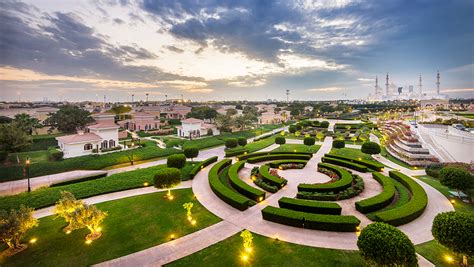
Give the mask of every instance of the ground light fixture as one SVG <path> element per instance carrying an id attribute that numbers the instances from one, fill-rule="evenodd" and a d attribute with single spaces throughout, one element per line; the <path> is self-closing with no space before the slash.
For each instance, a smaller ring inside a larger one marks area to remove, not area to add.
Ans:
<path id="1" fill-rule="evenodd" d="M 37 242 L 37 238 L 31 238 L 29 242 L 31 244 L 33 244 Z"/>
<path id="2" fill-rule="evenodd" d="M 448 255 L 447 256 L 446 254 L 445 259 L 448 263 L 452 263 L 454 260 L 452 256 Z"/>

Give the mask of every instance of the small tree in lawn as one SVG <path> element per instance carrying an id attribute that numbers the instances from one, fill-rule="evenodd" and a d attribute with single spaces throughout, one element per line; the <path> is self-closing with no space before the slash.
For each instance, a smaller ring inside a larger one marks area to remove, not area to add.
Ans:
<path id="1" fill-rule="evenodd" d="M 74 230 L 80 228 L 80 225 L 74 225 L 73 223 L 77 221 L 73 217 L 75 211 L 80 208 L 84 206 L 84 202 L 81 200 L 77 200 L 74 195 L 70 192 L 66 191 L 61 191 L 61 196 L 56 205 L 54 211 L 57 217 L 62 217 L 69 224 L 62 230 L 68 234 Z"/>
<path id="2" fill-rule="evenodd" d="M 357 245 L 362 256 L 369 265 L 380 266 L 417 266 L 417 259 L 414 245 L 406 235 L 395 227 L 385 223 L 380 222 L 376 222 L 369 225 L 362 230 L 358 238 Z"/>
<path id="3" fill-rule="evenodd" d="M 311 146 L 315 144 L 315 139 L 311 137 L 305 137 L 303 141 L 304 144 L 308 146 Z"/>
<path id="4" fill-rule="evenodd" d="M 275 139 L 275 142 L 276 144 L 280 144 L 281 145 L 286 143 L 286 139 L 285 138 L 281 136 L 277 136 Z"/>
<path id="5" fill-rule="evenodd" d="M 332 147 L 335 148 L 344 148 L 345 146 L 345 142 L 342 140 L 340 140 L 336 139 L 338 140 L 333 140 Z"/>
<path id="6" fill-rule="evenodd" d="M 227 140 L 226 138 L 225 144 L 226 148 L 233 148 L 237 147 L 238 143 L 237 139 L 235 138 L 228 138 Z"/>
<path id="7" fill-rule="evenodd" d="M 28 230 L 38 225 L 38 220 L 35 218 L 33 216 L 34 209 L 21 205 L 18 210 L 11 209 L 9 213 L 7 211 L 3 210 L 0 211 L 0 240 L 8 245 L 8 249 L 5 254 L 9 256 L 13 255 L 27 248 L 27 244 L 21 244 L 22 239 Z"/>
<path id="8" fill-rule="evenodd" d="M 181 181 L 181 173 L 179 169 L 175 168 L 164 168 L 158 170 L 154 177 L 154 185 L 159 189 L 168 189 L 167 197 L 170 201 L 171 200 L 175 198 L 171 195 L 170 189 L 173 187 L 178 186 Z"/>
<path id="9" fill-rule="evenodd" d="M 359 138 L 359 141 L 360 139 L 363 143 L 368 140 L 368 139 L 367 135 L 366 135 L 362 133 L 363 134 L 360 134 L 358 138 Z"/>
<path id="10" fill-rule="evenodd" d="M 291 133 L 295 133 L 297 131 L 297 127 L 295 125 L 291 125 L 288 127 L 288 131 Z"/>
<path id="11" fill-rule="evenodd" d="M 380 145 L 374 142 L 370 142 L 370 141 L 362 144 L 361 151 L 362 152 L 366 154 L 371 154 L 369 155 L 378 154 L 382 151 L 381 150 Z"/>
<path id="12" fill-rule="evenodd" d="M 351 141 L 353 141 L 354 146 L 356 142 L 358 138 L 358 137 L 354 135 L 354 136 L 351 137 Z"/>
<path id="13" fill-rule="evenodd" d="M 252 252 L 253 242 L 253 237 L 251 232 L 247 230 L 245 230 L 241 232 L 240 236 L 242 237 L 243 241 L 243 245 L 245 252 L 249 253 Z"/>
<path id="14" fill-rule="evenodd" d="M 323 132 L 322 131 L 318 131 L 316 135 L 316 137 L 321 143 L 321 141 L 325 136 Z"/>
<path id="15" fill-rule="evenodd" d="M 187 211 L 187 217 L 188 221 L 192 221 L 192 211 L 191 211 L 194 205 L 192 202 L 188 202 L 183 204 L 183 208 Z"/>
<path id="16" fill-rule="evenodd" d="M 73 214 L 73 225 L 79 225 L 86 228 L 91 232 L 86 236 L 86 240 L 90 242 L 91 241 L 100 238 L 101 234 L 101 230 L 100 225 L 107 215 L 107 213 L 100 210 L 94 205 L 89 205 L 85 204 L 80 208 L 76 209 Z"/>
<path id="17" fill-rule="evenodd" d="M 350 125 L 346 125 L 345 127 L 347 131 L 350 131 L 351 127 Z"/>
<path id="18" fill-rule="evenodd" d="M 439 173 L 440 180 L 441 184 L 442 184 L 450 188 L 456 189 L 458 193 L 458 196 L 460 196 L 460 191 L 467 191 L 473 187 L 474 183 L 474 176 L 472 175 L 465 169 L 457 167 L 452 167 L 448 166 L 442 168 Z"/>
<path id="19" fill-rule="evenodd" d="M 180 169 L 184 167 L 186 163 L 186 156 L 182 154 L 173 154 L 175 155 L 170 155 L 167 159 L 167 167 L 172 168 L 176 168 Z"/>
<path id="20" fill-rule="evenodd" d="M 188 147 L 184 149 L 184 154 L 186 158 L 191 158 L 191 159 L 193 162 L 193 158 L 197 157 L 199 154 L 199 149 L 196 147 Z"/>
<path id="21" fill-rule="evenodd" d="M 467 257 L 472 257 L 474 254 L 474 216 L 471 214 L 453 211 L 454 212 L 446 212 L 438 214 L 433 221 L 432 230 L 433 237 L 442 245 L 446 247 L 455 253 L 461 254 L 463 257 L 463 266 L 468 266 Z"/>

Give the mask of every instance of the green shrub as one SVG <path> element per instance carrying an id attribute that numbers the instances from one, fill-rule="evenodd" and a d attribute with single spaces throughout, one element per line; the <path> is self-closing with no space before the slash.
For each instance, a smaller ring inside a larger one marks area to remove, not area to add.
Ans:
<path id="1" fill-rule="evenodd" d="M 265 161 L 277 160 L 286 159 L 305 160 L 309 160 L 311 157 L 311 155 L 297 153 L 299 154 L 287 153 L 281 153 L 276 154 L 272 154 L 259 156 L 248 158 L 247 161 L 248 162 L 253 164 L 254 163 Z"/>
<path id="2" fill-rule="evenodd" d="M 196 147 L 188 147 L 184 148 L 183 152 L 186 158 L 192 158 L 190 159 L 196 158 L 199 154 L 199 149 Z"/>
<path id="3" fill-rule="evenodd" d="M 345 141 L 343 140 L 333 140 L 332 145 L 333 148 L 344 148 L 345 146 Z"/>
<path id="4" fill-rule="evenodd" d="M 395 185 L 391 179 L 391 178 L 387 177 L 380 173 L 374 172 L 372 174 L 373 178 L 381 184 L 383 188 L 383 192 L 377 195 L 370 198 L 359 201 L 355 203 L 355 206 L 358 211 L 365 214 L 366 213 L 373 212 L 381 209 L 385 207 L 390 204 L 395 196 L 396 190 Z"/>
<path id="5" fill-rule="evenodd" d="M 2 162 L 6 160 L 8 156 L 8 152 L 4 151 L 0 151 L 0 162 Z"/>
<path id="6" fill-rule="evenodd" d="M 312 157 L 312 153 L 311 152 L 307 152 L 279 151 L 269 151 L 267 152 L 258 152 L 247 154 L 237 156 L 237 159 L 240 160 L 245 160 L 251 158 L 263 156 L 279 154 L 280 155 L 305 155 L 309 157 L 310 158 Z"/>
<path id="7" fill-rule="evenodd" d="M 233 148 L 238 146 L 238 142 L 236 138 L 229 138 L 225 140 L 225 144 L 226 148 Z"/>
<path id="8" fill-rule="evenodd" d="M 472 188 L 474 184 L 474 176 L 470 174 L 467 170 L 457 167 L 452 167 L 448 166 L 442 168 L 439 173 L 439 179 L 442 184 L 450 188 L 455 189 L 459 191 L 466 191 Z"/>
<path id="9" fill-rule="evenodd" d="M 352 185 L 353 177 L 351 173 L 344 169 L 336 166 L 324 163 L 319 163 L 318 166 L 319 171 L 321 168 L 328 169 L 334 172 L 339 176 L 339 180 L 331 183 L 317 184 L 298 184 L 298 191 L 319 192 L 338 192 L 344 190 Z"/>
<path id="10" fill-rule="evenodd" d="M 385 222 L 395 226 L 405 224 L 419 217 L 424 211 L 428 203 L 428 199 L 425 191 L 419 184 L 409 177 L 399 172 L 394 171 L 390 171 L 389 176 L 400 182 L 403 185 L 413 194 L 409 202 L 399 207 L 387 210 L 377 212 L 373 214 L 376 221 Z"/>
<path id="11" fill-rule="evenodd" d="M 167 189 L 175 186 L 179 184 L 181 180 L 181 174 L 180 170 L 176 168 L 172 168 L 168 167 L 168 168 L 159 169 L 155 175 L 154 178 L 154 186 L 160 189 Z"/>
<path id="12" fill-rule="evenodd" d="M 264 192 L 249 185 L 245 182 L 239 178 L 238 172 L 245 166 L 245 161 L 240 161 L 230 166 L 228 172 L 229 181 L 233 188 L 240 193 L 249 198 L 255 201 L 259 202 L 264 200 L 265 198 L 265 192 Z"/>
<path id="13" fill-rule="evenodd" d="M 266 182 L 262 179 L 260 178 L 258 178 L 254 180 L 254 184 L 255 184 L 266 191 L 272 193 L 276 193 L 279 189 L 278 187 L 270 184 Z"/>
<path id="14" fill-rule="evenodd" d="M 361 148 L 361 152 L 372 155 L 375 154 L 379 154 L 381 151 L 380 145 L 374 142 L 366 141 L 368 142 L 363 143 Z"/>
<path id="15" fill-rule="evenodd" d="M 245 146 L 247 143 L 247 139 L 242 137 L 241 137 L 237 139 L 238 145 L 241 146 Z"/>
<path id="16" fill-rule="evenodd" d="M 329 126 L 329 122 L 327 121 L 322 121 L 319 125 L 319 127 L 324 128 L 328 128 Z"/>
<path id="17" fill-rule="evenodd" d="M 289 132 L 294 134 L 298 129 L 297 128 L 295 125 L 290 125 L 288 128 L 288 130 Z"/>
<path id="18" fill-rule="evenodd" d="M 167 159 L 167 166 L 170 168 L 176 168 L 180 169 L 183 168 L 186 162 L 186 158 L 185 155 L 181 154 L 173 154 L 175 155 L 170 155 Z"/>
<path id="19" fill-rule="evenodd" d="M 378 162 L 374 161 L 370 161 L 362 159 L 357 159 L 345 156 L 333 154 L 325 154 L 324 157 L 328 157 L 340 159 L 363 165 L 373 170 L 380 171 L 384 168 L 384 165 Z"/>
<path id="20" fill-rule="evenodd" d="M 63 152 L 56 149 L 49 149 L 48 151 L 49 155 L 49 159 L 52 161 L 61 161 L 63 159 L 64 155 L 64 153 Z"/>
<path id="21" fill-rule="evenodd" d="M 305 137 L 303 141 L 304 144 L 308 146 L 311 146 L 315 144 L 315 138 L 311 137 Z"/>
<path id="22" fill-rule="evenodd" d="M 275 143 L 278 144 L 280 144 L 281 145 L 286 143 L 286 139 L 282 136 L 277 136 L 275 139 Z"/>
<path id="23" fill-rule="evenodd" d="M 294 199 L 295 198 L 281 197 L 278 202 L 280 207 L 292 210 L 312 213 L 340 215 L 342 208 L 337 203 L 329 202 L 319 202 L 310 200 Z"/>
<path id="24" fill-rule="evenodd" d="M 266 182 L 270 184 L 278 187 L 281 188 L 285 185 L 287 184 L 287 180 L 283 178 L 275 176 L 270 173 L 270 168 L 266 165 L 262 165 L 259 170 L 259 174 L 262 179 Z"/>
<path id="25" fill-rule="evenodd" d="M 235 147 L 237 148 L 230 149 L 226 149 L 225 152 L 225 157 L 231 157 L 240 155 L 244 154 L 249 151 L 243 147 Z"/>
<path id="26" fill-rule="evenodd" d="M 329 163 L 340 166 L 346 167 L 361 172 L 367 172 L 367 167 L 363 165 L 340 159 L 328 157 L 323 157 L 321 160 L 322 162 Z"/>
<path id="27" fill-rule="evenodd" d="M 362 256 L 367 262 L 369 266 L 418 266 L 414 245 L 404 233 L 391 225 L 384 223 L 377 222 L 369 225 L 362 230 L 358 238 L 357 245 Z"/>
<path id="28" fill-rule="evenodd" d="M 289 164 L 303 165 L 303 167 L 307 164 L 307 160 L 286 159 L 285 159 L 283 160 L 279 160 L 273 161 L 267 164 L 269 167 L 273 168 L 277 168 L 281 165 L 291 165 Z"/>
<path id="29" fill-rule="evenodd" d="M 353 186 L 345 189 L 336 193 L 332 192 L 319 192 L 299 191 L 296 197 L 299 199 L 306 199 L 324 201 L 335 201 L 352 198 L 358 195 L 363 191 L 365 186 L 362 178 L 356 175 L 353 175 Z"/>
<path id="30" fill-rule="evenodd" d="M 211 164 L 215 162 L 217 162 L 218 158 L 219 157 L 216 156 L 209 158 L 195 165 L 192 169 L 189 174 L 190 179 L 193 179 L 196 174 L 202 169 Z"/>

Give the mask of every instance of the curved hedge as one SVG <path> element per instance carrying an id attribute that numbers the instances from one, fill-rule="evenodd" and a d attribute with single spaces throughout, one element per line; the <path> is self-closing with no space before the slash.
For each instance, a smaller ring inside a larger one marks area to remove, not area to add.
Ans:
<path id="1" fill-rule="evenodd" d="M 223 184 L 219 178 L 219 172 L 221 171 L 232 163 L 232 159 L 224 159 L 213 166 L 209 172 L 208 177 L 210 186 L 213 192 L 222 200 L 233 207 L 238 209 L 242 211 L 248 208 L 252 204 L 250 199 L 247 198 L 242 195 L 235 192 L 230 188 Z"/>
<path id="2" fill-rule="evenodd" d="M 340 179 L 336 181 L 331 183 L 319 184 L 298 184 L 298 191 L 319 192 L 336 192 L 344 190 L 352 185 L 353 178 L 352 174 L 348 171 L 340 167 L 324 163 L 319 163 L 317 168 L 321 167 L 324 168 L 329 169 L 337 173 Z"/>
<path id="3" fill-rule="evenodd" d="M 274 185 L 278 187 L 278 188 L 282 188 L 283 186 L 287 184 L 287 180 L 274 176 L 271 173 L 270 175 L 270 170 L 269 166 L 265 165 L 264 165 L 260 167 L 259 172 L 261 178 L 266 182 L 272 185 Z"/>
<path id="4" fill-rule="evenodd" d="M 377 162 L 373 162 L 361 159 L 357 159 L 340 155 L 329 154 L 325 154 L 324 157 L 328 157 L 340 159 L 363 165 L 371 169 L 378 171 L 382 171 L 384 167 L 385 166 L 381 163 Z"/>
<path id="5" fill-rule="evenodd" d="M 255 201 L 259 202 L 264 200 L 265 198 L 265 192 L 253 187 L 249 185 L 239 178 L 238 173 L 245 165 L 245 161 L 240 161 L 230 166 L 228 173 L 229 181 L 233 188 L 238 191 L 238 192 Z"/>
<path id="6" fill-rule="evenodd" d="M 335 158 L 327 157 L 322 157 L 321 160 L 323 162 L 331 163 L 337 165 L 345 167 L 356 170 L 357 171 L 363 172 L 367 172 L 367 167 L 363 165 L 355 163 L 345 160 Z"/>
<path id="7" fill-rule="evenodd" d="M 225 157 L 231 157 L 241 155 L 249 152 L 248 151 L 248 150 L 242 147 L 243 148 L 238 147 L 240 148 L 228 149 L 230 150 L 225 150 Z"/>
<path id="8" fill-rule="evenodd" d="M 198 172 L 202 169 L 211 164 L 215 162 L 217 162 L 218 158 L 219 157 L 216 156 L 209 158 L 199 163 L 195 164 L 195 165 L 191 170 L 189 174 L 190 179 L 193 179 Z"/>
<path id="9" fill-rule="evenodd" d="M 309 200 L 305 200 L 285 197 L 281 197 L 278 202 L 280 207 L 292 210 L 312 213 L 325 214 L 340 215 L 342 209 L 339 204 L 332 202 L 321 202 Z"/>
<path id="10" fill-rule="evenodd" d="M 292 152 L 288 151 L 282 152 L 269 151 L 267 152 L 256 152 L 248 154 L 243 154 L 236 157 L 238 161 L 239 160 L 244 160 L 249 158 L 267 155 L 280 154 L 292 154 L 307 155 L 311 157 L 312 157 L 313 154 L 310 152 Z"/>
<path id="11" fill-rule="evenodd" d="M 395 186 L 391 178 L 387 177 L 380 173 L 374 172 L 372 174 L 373 178 L 381 184 L 383 188 L 383 192 L 377 195 L 370 198 L 359 201 L 355 203 L 355 206 L 358 211 L 365 214 L 366 213 L 373 212 L 381 209 L 385 207 L 390 204 L 395 196 L 396 190 Z"/>
<path id="12" fill-rule="evenodd" d="M 312 157 L 310 155 L 302 154 L 271 154 L 269 155 L 265 155 L 254 157 L 249 158 L 246 160 L 250 163 L 255 163 L 265 161 L 277 160 L 288 159 L 308 160 Z"/>
<path id="13" fill-rule="evenodd" d="M 280 165 L 285 164 L 302 164 L 306 165 L 308 161 L 306 160 L 287 159 L 286 159 L 282 160 L 279 160 L 273 161 L 267 164 L 269 166 L 272 168 L 278 168 Z"/>
<path id="14" fill-rule="evenodd" d="M 361 221 L 354 216 L 333 215 L 308 213 L 270 206 L 266 206 L 262 211 L 263 219 L 274 222 L 287 225 L 309 229 L 344 232 L 355 232 Z"/>
<path id="15" fill-rule="evenodd" d="M 416 182 L 411 178 L 399 172 L 395 171 L 390 171 L 388 175 L 401 183 L 408 188 L 408 190 L 413 194 L 409 202 L 399 207 L 387 210 L 374 213 L 374 217 L 376 221 L 380 221 L 388 223 L 395 226 L 405 224 L 419 217 L 424 211 L 426 207 L 428 202 L 428 198 L 423 188 Z"/>

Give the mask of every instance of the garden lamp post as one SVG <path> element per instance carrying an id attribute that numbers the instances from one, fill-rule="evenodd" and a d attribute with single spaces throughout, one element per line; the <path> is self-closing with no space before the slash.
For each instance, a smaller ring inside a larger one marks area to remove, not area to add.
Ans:
<path id="1" fill-rule="evenodd" d="M 132 153 L 134 153 L 133 149 L 134 143 L 132 139 L 131 144 L 131 165 L 134 165 L 134 154 Z"/>
<path id="2" fill-rule="evenodd" d="M 27 157 L 25 161 L 25 171 L 27 179 L 28 188 L 28 192 L 31 192 L 30 177 L 29 170 L 30 164 L 30 160 L 28 156 Z"/>

